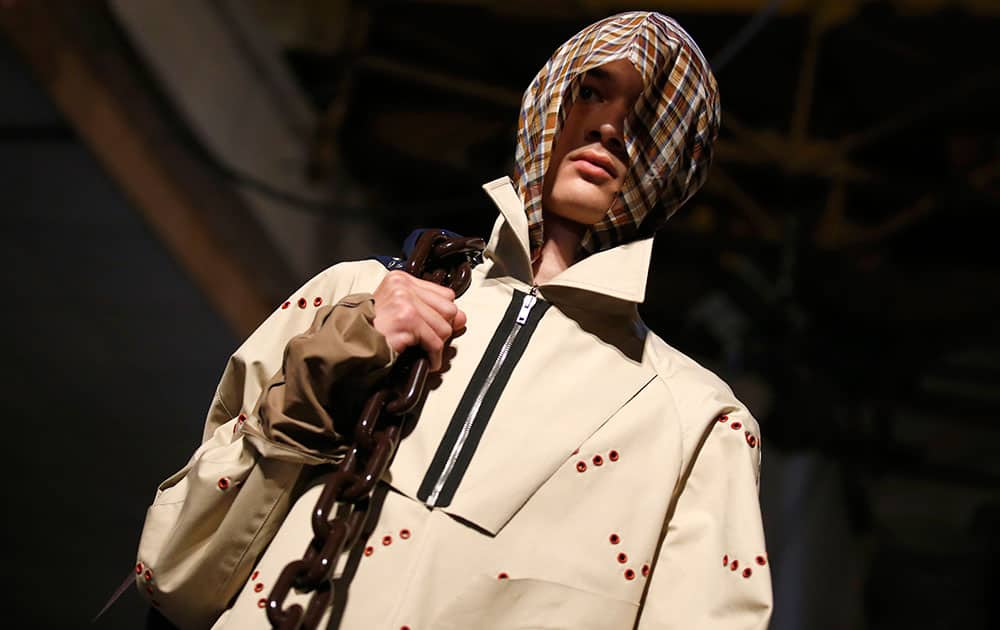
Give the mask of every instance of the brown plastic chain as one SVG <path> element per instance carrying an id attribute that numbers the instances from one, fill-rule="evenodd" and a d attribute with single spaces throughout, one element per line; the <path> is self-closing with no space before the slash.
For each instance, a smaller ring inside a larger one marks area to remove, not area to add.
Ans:
<path id="1" fill-rule="evenodd" d="M 313 511 L 311 521 L 313 536 L 301 559 L 292 561 L 284 567 L 267 599 L 266 613 L 272 627 L 284 630 L 314 629 L 333 600 L 332 577 L 336 563 L 342 552 L 356 544 L 364 526 L 372 493 L 376 485 L 388 468 L 398 445 L 403 422 L 416 408 L 425 394 L 429 365 L 426 354 L 411 347 L 398 358 L 389 377 L 368 399 L 354 428 L 347 453 L 325 484 Z M 428 230 L 421 235 L 404 267 L 406 272 L 451 288 L 458 297 L 469 287 L 472 262 L 486 246 L 481 238 L 450 237 L 446 232 Z M 284 601 L 292 588 L 312 594 L 305 610 L 298 603 L 285 608 Z M 338 504 L 343 506 L 342 514 L 336 517 Z"/>

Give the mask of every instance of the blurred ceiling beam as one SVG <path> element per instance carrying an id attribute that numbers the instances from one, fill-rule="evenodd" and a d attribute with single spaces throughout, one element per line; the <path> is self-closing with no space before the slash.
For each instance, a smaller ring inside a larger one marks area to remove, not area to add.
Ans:
<path id="1" fill-rule="evenodd" d="M 200 0 L 107 0 L 109 9 L 163 92 L 202 147 L 229 177 L 231 185 L 241 196 L 257 221 L 265 228 L 287 264 L 298 278 L 312 276 L 329 262 L 325 257 L 333 244 L 317 238 L 323 221 L 334 213 L 328 182 L 309 182 L 308 158 L 317 124 L 315 113 L 285 65 L 278 47 L 254 15 L 238 0 L 207 2 Z M 347 182 L 337 182 L 339 199 L 345 197 Z"/>
<path id="2" fill-rule="evenodd" d="M 558 0 L 540 3 L 536 0 L 507 0 L 501 3 L 494 0 L 416 0 L 425 4 L 479 6 L 501 13 L 533 17 L 553 17 L 572 18 L 584 15 L 596 16 L 637 9 L 634 0 Z M 770 4 L 770 0 L 660 0 L 652 2 L 644 2 L 640 8 L 678 14 L 752 14 Z M 993 0 L 890 0 L 889 4 L 898 12 L 905 15 L 922 15 L 944 10 L 961 9 L 972 13 L 986 15 L 1000 15 L 1000 3 Z M 854 15 L 865 0 L 839 0 L 822 9 L 833 23 L 839 23 Z M 785 14 L 811 13 L 817 8 L 814 0 L 787 0 L 780 5 L 779 12 Z"/>
<path id="3" fill-rule="evenodd" d="M 39 82 L 111 176 L 227 324 L 237 335 L 246 336 L 272 311 L 272 298 L 263 292 L 253 270 L 240 263 L 232 246 L 206 218 L 206 205 L 216 208 L 237 202 L 208 177 L 197 178 L 196 170 L 178 158 L 179 154 L 143 92 L 129 76 L 128 66 L 80 36 L 79 5 L 51 0 L 33 0 L 29 2 L 5 2 L 0 8 L 0 30 L 16 48 Z M 272 258 L 263 246 L 254 255 L 265 260 Z"/>

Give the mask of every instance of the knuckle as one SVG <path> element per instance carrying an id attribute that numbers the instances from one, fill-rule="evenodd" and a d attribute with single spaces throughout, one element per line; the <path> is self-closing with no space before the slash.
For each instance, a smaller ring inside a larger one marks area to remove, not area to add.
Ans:
<path id="1" fill-rule="evenodd" d="M 398 318 L 404 321 L 413 321 L 416 317 L 416 309 L 412 303 L 407 302 L 403 302 L 399 303 L 396 309 Z"/>

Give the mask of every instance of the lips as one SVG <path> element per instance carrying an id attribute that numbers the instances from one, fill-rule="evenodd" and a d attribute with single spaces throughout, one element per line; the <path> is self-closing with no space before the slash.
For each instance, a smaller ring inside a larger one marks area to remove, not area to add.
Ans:
<path id="1" fill-rule="evenodd" d="M 570 161 L 583 161 L 602 169 L 610 178 L 615 179 L 617 176 L 617 170 L 613 160 L 607 155 L 592 149 L 585 151 L 574 157 Z"/>

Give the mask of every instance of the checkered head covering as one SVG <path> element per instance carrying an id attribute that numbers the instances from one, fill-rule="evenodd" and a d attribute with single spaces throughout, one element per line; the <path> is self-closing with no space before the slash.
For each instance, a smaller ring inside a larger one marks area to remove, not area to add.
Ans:
<path id="1" fill-rule="evenodd" d="M 629 12 L 609 17 L 584 29 L 560 47 L 536 76 L 523 96 L 515 158 L 515 183 L 526 209 L 533 258 L 543 243 L 542 190 L 548 159 L 569 109 L 577 94 L 583 73 L 612 61 L 627 58 L 642 76 L 644 88 L 622 130 L 630 163 L 619 202 L 614 204 L 602 220 L 589 228 L 581 241 L 581 257 L 653 234 L 705 181 L 720 123 L 720 109 L 717 85 L 709 66 L 695 42 L 673 19 L 654 12 Z"/>

